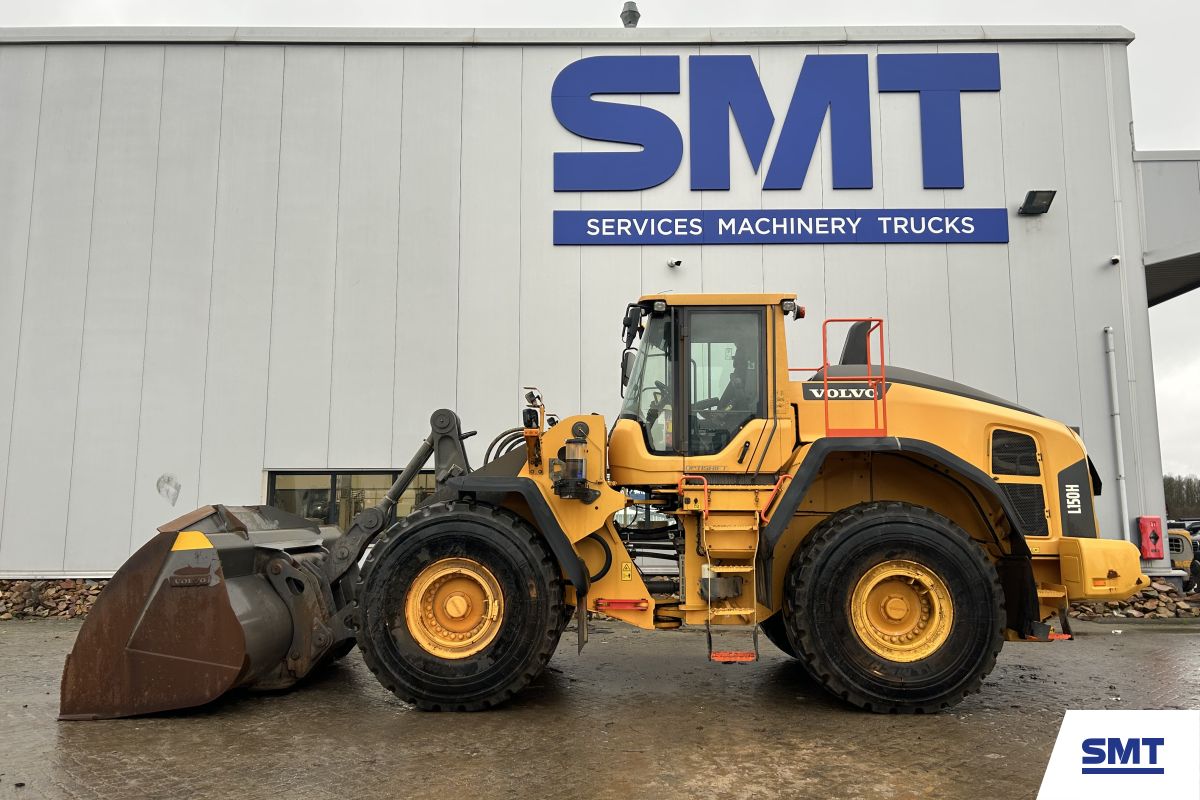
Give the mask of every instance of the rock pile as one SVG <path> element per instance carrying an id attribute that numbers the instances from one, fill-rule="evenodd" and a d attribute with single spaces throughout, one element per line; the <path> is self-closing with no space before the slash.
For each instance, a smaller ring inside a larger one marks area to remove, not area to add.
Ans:
<path id="1" fill-rule="evenodd" d="M 102 580 L 80 579 L 26 581 L 22 580 L 0 580 L 0 621 L 35 618 L 73 618 L 86 616 L 106 582 Z"/>
<path id="2" fill-rule="evenodd" d="M 1126 600 L 1092 601 L 1072 603 L 1069 613 L 1070 617 L 1088 620 L 1103 618 L 1162 619 L 1200 617 L 1200 593 L 1184 595 L 1165 582 L 1155 581 L 1148 588 Z"/>

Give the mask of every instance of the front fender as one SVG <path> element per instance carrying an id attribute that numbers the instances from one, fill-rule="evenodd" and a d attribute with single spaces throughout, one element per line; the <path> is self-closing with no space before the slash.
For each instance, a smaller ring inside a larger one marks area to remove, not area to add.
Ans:
<path id="1" fill-rule="evenodd" d="M 499 506 L 509 497 L 515 495 L 521 497 L 529 509 L 536 526 L 546 540 L 563 573 L 575 589 L 578 597 L 586 596 L 589 586 L 588 572 L 535 482 L 530 478 L 522 477 L 471 474 L 466 476 L 449 479 L 445 486 L 460 498 L 473 497 Z"/>

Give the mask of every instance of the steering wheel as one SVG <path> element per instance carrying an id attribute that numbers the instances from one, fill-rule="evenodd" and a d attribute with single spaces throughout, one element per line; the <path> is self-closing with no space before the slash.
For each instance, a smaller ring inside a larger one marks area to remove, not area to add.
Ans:
<path id="1" fill-rule="evenodd" d="M 721 403 L 721 399 L 717 397 L 714 397 L 692 404 L 692 411 L 698 419 L 705 421 L 711 421 L 716 413 L 720 413 L 718 409 Z"/>
<path id="2" fill-rule="evenodd" d="M 669 403 L 669 391 L 667 386 L 662 381 L 654 380 L 654 389 L 657 393 L 656 397 L 652 399 L 647 409 L 645 424 L 647 427 L 651 427 L 657 422 L 658 418 L 663 410 Z M 649 387 L 642 391 L 650 391 Z"/>

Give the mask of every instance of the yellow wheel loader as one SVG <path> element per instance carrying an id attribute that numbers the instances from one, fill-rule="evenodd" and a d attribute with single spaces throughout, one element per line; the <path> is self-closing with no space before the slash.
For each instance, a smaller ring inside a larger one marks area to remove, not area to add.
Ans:
<path id="1" fill-rule="evenodd" d="M 1168 546 L 1171 562 L 1174 569 L 1184 572 L 1186 576 L 1181 583 L 1184 593 L 1200 591 L 1200 536 L 1200 532 L 1194 534 L 1185 528 L 1168 529 Z"/>
<path id="2" fill-rule="evenodd" d="M 826 320 L 821 365 L 789 368 L 784 328 L 803 315 L 792 294 L 663 294 L 630 303 L 623 318 L 622 407 L 611 429 L 600 415 L 550 417 L 537 390 L 529 390 L 520 425 L 495 437 L 479 469 L 467 462 L 459 418 L 449 409 L 433 413 L 430 433 L 381 503 L 360 513 L 345 533 L 269 507 L 207 506 L 168 524 L 117 572 L 80 632 L 63 674 L 60 715 L 67 720 L 124 716 L 202 705 L 237 686 L 278 690 L 359 646 L 369 668 L 396 696 L 425 710 L 480 710 L 502 703 L 539 675 L 573 616 L 582 650 L 592 611 L 647 629 L 704 628 L 708 659 L 732 663 L 757 661 L 760 631 L 837 697 L 871 712 L 932 712 L 952 706 L 980 688 L 1004 641 L 1068 638 L 1067 601 L 1126 598 L 1147 582 L 1131 542 L 1100 538 L 1092 502 L 1102 485 L 1078 435 L 1068 426 L 967 386 L 884 363 L 882 320 Z M 406 517 L 394 513 L 400 496 L 432 457 L 438 489 Z M 829 358 L 829 331 L 849 327 L 837 363 Z M 672 567 L 651 571 L 648 558 Z M 1047 623 L 1057 613 L 1061 633 Z"/>

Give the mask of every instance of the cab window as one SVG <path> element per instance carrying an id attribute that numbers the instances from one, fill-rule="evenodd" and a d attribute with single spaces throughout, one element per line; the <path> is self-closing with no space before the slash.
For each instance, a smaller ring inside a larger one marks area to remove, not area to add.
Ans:
<path id="1" fill-rule="evenodd" d="M 633 368 L 630 382 L 626 389 L 620 417 L 637 421 L 643 432 L 648 450 L 652 453 L 660 454 L 674 451 L 675 445 L 672 418 L 674 371 L 670 355 L 672 330 L 671 318 L 664 314 L 651 318 L 642 337 Z"/>
<path id="2" fill-rule="evenodd" d="M 689 312 L 685 344 L 687 360 L 685 368 L 688 403 L 686 455 L 708 455 L 722 451 L 751 419 L 764 417 L 763 314 L 757 310 L 694 309 Z"/>

